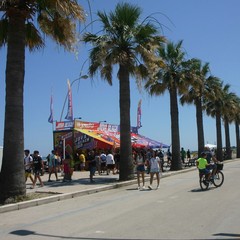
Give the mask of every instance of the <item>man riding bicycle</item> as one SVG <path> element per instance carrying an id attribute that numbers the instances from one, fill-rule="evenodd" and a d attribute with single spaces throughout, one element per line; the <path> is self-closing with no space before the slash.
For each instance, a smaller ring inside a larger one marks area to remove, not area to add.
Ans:
<path id="1" fill-rule="evenodd" d="M 207 160 L 207 158 L 206 160 L 207 154 L 204 152 L 202 152 L 201 155 L 201 157 L 197 159 L 196 164 L 200 174 L 204 174 L 206 176 L 206 180 L 210 180 L 211 174 L 210 168 L 209 170 L 208 167 L 210 165 Z"/>
<path id="2" fill-rule="evenodd" d="M 212 175 L 213 177 L 216 173 L 218 160 L 216 158 L 214 154 L 209 148 L 205 148 L 206 158 L 206 159 L 208 163 L 207 169 L 208 168 L 210 170 L 212 170 Z M 212 161 L 213 163 L 210 162 Z"/>

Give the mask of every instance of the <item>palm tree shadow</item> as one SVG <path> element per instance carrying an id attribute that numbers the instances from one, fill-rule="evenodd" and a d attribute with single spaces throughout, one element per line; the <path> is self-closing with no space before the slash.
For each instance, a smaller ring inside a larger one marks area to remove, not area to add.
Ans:
<path id="1" fill-rule="evenodd" d="M 23 230 L 16 230 L 9 233 L 11 234 L 24 237 L 25 236 L 39 236 L 49 238 L 65 239 L 69 239 L 84 240 L 82 239 L 89 240 L 124 240 L 127 238 L 109 238 L 103 237 L 105 238 L 93 237 L 73 237 L 65 236 L 53 235 L 41 233 L 33 232 L 35 231 Z M 155 240 L 153 239 L 142 239 L 145 240 Z M 139 240 L 137 239 L 131 239 L 134 240 Z"/>
<path id="2" fill-rule="evenodd" d="M 235 237 L 239 239 L 240 239 L 240 234 L 228 233 L 216 233 L 218 234 L 213 234 L 213 236 L 220 236 L 231 237 Z"/>
<path id="3" fill-rule="evenodd" d="M 115 183 L 119 182 L 119 180 L 115 178 L 109 178 L 105 177 L 107 178 L 101 177 L 103 178 L 96 178 L 94 179 L 94 183 L 91 183 L 89 178 L 84 178 L 68 181 L 58 181 L 49 183 L 45 183 L 49 188 L 54 187 L 54 188 L 58 187 L 67 186 L 72 186 L 81 184 L 82 185 L 93 185 L 93 184 L 97 185 L 102 184 Z"/>
<path id="4" fill-rule="evenodd" d="M 142 192 L 147 191 L 152 191 L 148 188 L 143 189 L 141 188 L 140 190 L 136 187 L 132 188 L 125 189 L 128 191 L 133 191 L 133 190 Z"/>

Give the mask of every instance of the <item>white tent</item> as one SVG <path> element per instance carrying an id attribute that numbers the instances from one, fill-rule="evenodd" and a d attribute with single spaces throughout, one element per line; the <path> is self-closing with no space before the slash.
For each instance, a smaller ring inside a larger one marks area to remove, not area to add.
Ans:
<path id="1" fill-rule="evenodd" d="M 211 149 L 216 148 L 217 148 L 217 145 L 211 144 L 205 144 L 205 147 L 207 147 Z"/>

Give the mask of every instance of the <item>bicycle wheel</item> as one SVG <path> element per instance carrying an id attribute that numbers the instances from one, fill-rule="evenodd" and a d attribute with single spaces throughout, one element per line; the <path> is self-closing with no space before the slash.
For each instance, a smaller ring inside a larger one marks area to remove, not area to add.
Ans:
<path id="1" fill-rule="evenodd" d="M 200 186 L 202 190 L 207 190 L 209 187 L 209 182 L 206 181 L 205 175 L 201 175 L 203 176 L 200 176 L 200 181 L 199 179 Z"/>
<path id="2" fill-rule="evenodd" d="M 224 175 L 221 171 L 217 171 L 217 172 L 214 177 L 213 182 L 214 186 L 219 187 L 223 184 L 224 180 Z"/>

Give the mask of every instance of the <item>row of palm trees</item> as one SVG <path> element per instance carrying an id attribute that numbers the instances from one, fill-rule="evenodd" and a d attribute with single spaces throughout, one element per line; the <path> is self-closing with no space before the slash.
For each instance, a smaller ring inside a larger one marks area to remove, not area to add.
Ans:
<path id="1" fill-rule="evenodd" d="M 147 18 L 142 22 L 139 21 L 140 13 L 140 8 L 126 4 L 118 4 L 114 12 L 111 11 L 108 16 L 105 12 L 98 12 L 99 21 L 103 24 L 102 30 L 99 34 L 86 33 L 82 40 L 93 45 L 90 54 L 90 65 L 89 72 L 92 77 L 99 71 L 103 79 L 112 85 L 112 72 L 115 66 L 118 65 L 118 76 L 120 87 L 120 101 L 121 155 L 120 180 L 125 180 L 133 178 L 131 155 L 130 126 L 130 94 L 129 81 L 131 76 L 138 81 L 144 81 L 145 89 L 152 95 L 160 95 L 167 91 L 169 92 L 170 98 L 171 130 L 172 146 L 172 163 L 171 170 L 178 170 L 182 169 L 182 165 L 180 155 L 180 142 L 178 98 L 180 98 L 180 104 L 194 104 L 196 107 L 196 113 L 198 145 L 198 156 L 204 149 L 203 111 L 216 119 L 217 147 L 217 159 L 223 161 L 222 148 L 221 123 L 222 119 L 224 122 L 226 137 L 226 147 L 227 157 L 231 158 L 231 153 L 229 131 L 229 123 L 236 121 L 240 109 L 239 98 L 233 93 L 229 92 L 229 85 L 223 85 L 223 81 L 216 77 L 211 75 L 208 62 L 204 64 L 198 59 L 185 59 L 185 53 L 182 49 L 182 40 L 175 44 L 158 35 L 159 33 L 151 18 Z M 236 137 L 238 142 L 239 136 L 236 129 Z"/>
<path id="2" fill-rule="evenodd" d="M 178 97 L 181 103 L 195 104 L 198 133 L 198 148 L 199 154 L 204 148 L 204 136 L 202 116 L 203 111 L 216 118 L 217 140 L 218 151 L 216 156 L 222 161 L 221 119 L 224 120 L 227 144 L 226 142 L 227 151 L 230 151 L 229 128 L 229 123 L 235 121 L 236 125 L 237 147 L 239 143 L 239 100 L 235 94 L 229 92 L 229 85 L 224 86 L 222 80 L 210 75 L 209 64 L 202 65 L 201 61 L 196 59 L 186 60 L 181 41 L 176 44 L 168 41 L 160 33 L 161 26 L 154 16 L 150 16 L 141 20 L 142 10 L 137 6 L 126 3 L 118 3 L 114 11 L 109 13 L 98 11 L 97 15 L 102 27 L 97 34 L 85 33 L 82 39 L 87 45 L 91 43 L 89 75 L 93 77 L 100 71 L 101 78 L 111 85 L 114 71 L 116 68 L 119 82 L 120 130 L 121 128 L 120 141 L 121 162 L 120 169 L 120 180 L 124 181 L 134 178 L 133 171 L 130 126 L 130 80 L 135 78 L 137 83 L 144 82 L 145 89 L 152 95 L 161 95 L 167 90 L 170 96 L 170 104 L 172 143 L 172 170 L 178 170 L 182 168 L 179 151 L 180 147 L 178 105 Z M 23 133 L 23 98 L 24 76 L 25 48 L 36 49 L 44 46 L 44 40 L 39 31 L 49 36 L 70 51 L 76 39 L 76 35 L 74 22 L 78 20 L 82 21 L 84 17 L 83 10 L 75 0 L 50 0 L 46 1 L 32 0 L 3 0 L 0 4 L 0 11 L 5 12 L 0 22 L 0 47 L 7 44 L 6 91 L 6 96 L 3 162 L 0 177 L 0 201 L 4 202 L 8 198 L 26 194 L 24 175 L 22 163 L 22 156 L 24 144 Z M 33 19 L 37 19 L 38 27 L 34 23 Z"/>
<path id="3" fill-rule="evenodd" d="M 148 81 L 145 86 L 149 90 L 150 94 L 161 95 L 168 89 L 170 96 L 171 125 L 172 137 L 172 145 L 173 163 L 172 170 L 177 170 L 181 169 L 180 152 L 179 154 L 180 145 L 179 134 L 178 111 L 178 96 L 181 104 L 194 104 L 196 108 L 197 138 L 198 142 L 198 155 L 200 156 L 201 152 L 204 151 L 204 141 L 203 114 L 205 112 L 210 116 L 216 119 L 217 156 L 218 161 L 223 161 L 222 145 L 222 137 L 221 122 L 224 121 L 227 159 L 231 159 L 231 148 L 229 130 L 229 124 L 235 122 L 236 129 L 237 157 L 239 157 L 239 128 L 240 98 L 234 93 L 230 91 L 230 85 L 224 85 L 223 81 L 216 77 L 210 74 L 209 62 L 204 64 L 198 59 L 194 59 L 186 60 L 182 48 L 182 41 L 179 41 L 177 44 L 167 43 L 165 47 L 160 49 L 158 53 L 161 58 L 163 59 L 165 66 L 159 69 L 157 77 L 154 81 Z"/>

